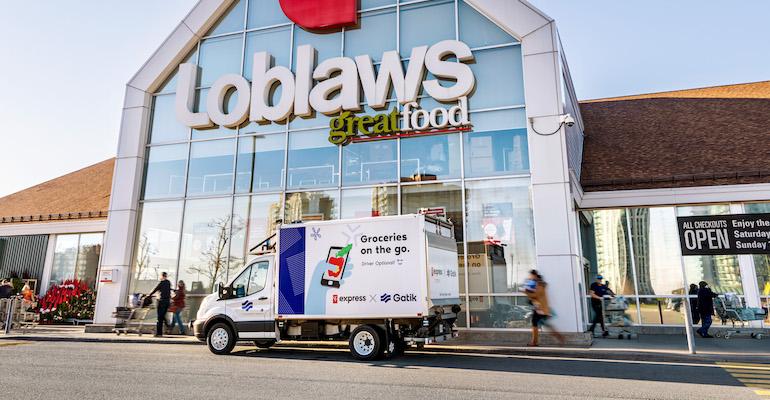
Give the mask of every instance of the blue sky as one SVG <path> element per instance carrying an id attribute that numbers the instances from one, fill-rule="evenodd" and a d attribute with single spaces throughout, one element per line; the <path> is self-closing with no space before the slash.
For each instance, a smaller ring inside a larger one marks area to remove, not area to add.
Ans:
<path id="1" fill-rule="evenodd" d="M 0 91 L 0 147 L 4 150 L 0 160 L 0 196 L 5 195 L 114 156 L 116 149 L 124 85 L 194 4 L 195 0 L 117 0 L 21 1 L 1 0 L 3 4 L 0 16 Z M 769 24 L 770 2 L 758 0 L 734 2 L 702 1 L 531 0 L 533 4 L 557 20 L 578 96 L 583 99 L 763 80 L 770 80 Z"/>

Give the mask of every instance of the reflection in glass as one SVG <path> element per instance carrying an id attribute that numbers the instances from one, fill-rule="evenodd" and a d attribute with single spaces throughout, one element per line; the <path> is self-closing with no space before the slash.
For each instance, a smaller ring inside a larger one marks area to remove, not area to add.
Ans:
<path id="1" fill-rule="evenodd" d="M 455 238 L 458 244 L 458 254 L 462 254 L 463 229 L 462 200 L 461 185 L 458 183 L 440 183 L 436 184 L 423 184 L 402 186 L 402 202 L 401 206 L 402 214 L 416 214 L 429 209 L 433 212 L 439 212 L 446 217 L 453 223 L 455 231 Z"/>
<path id="2" fill-rule="evenodd" d="M 186 282 L 189 295 L 212 293 L 216 283 L 224 281 L 227 275 L 228 257 L 228 248 L 230 239 L 232 198 L 188 200 L 185 207 L 181 243 L 179 270 L 179 279 Z"/>
<path id="3" fill-rule="evenodd" d="M 239 139 L 236 172 L 236 193 L 242 193 L 264 191 L 279 190 L 283 185 L 283 172 L 285 148 L 285 134 L 272 134 L 270 135 L 260 135 L 243 137 Z"/>
<path id="4" fill-rule="evenodd" d="M 168 272 L 171 282 L 175 282 L 179 245 L 179 238 L 181 226 L 183 202 L 178 200 L 171 202 L 152 202 L 142 204 L 139 219 L 139 228 L 131 273 L 130 293 L 149 293 L 155 286 L 162 272 Z"/>
<path id="5" fill-rule="evenodd" d="M 342 162 L 343 176 L 342 180 L 343 186 L 383 183 L 397 183 L 397 140 L 380 140 L 378 141 L 352 143 L 342 147 Z"/>
<path id="6" fill-rule="evenodd" d="M 391 8 L 385 10 L 366 13 L 360 15 L 360 21 L 359 26 L 364 28 L 350 29 L 345 31 L 345 37 L 344 56 L 353 57 L 361 55 L 370 55 L 373 61 L 380 61 L 383 51 L 396 50 L 396 33 L 394 28 L 396 25 L 396 16 L 395 9 Z"/>
<path id="7" fill-rule="evenodd" d="M 75 274 L 76 279 L 87 282 L 89 286 L 93 289 L 95 286 L 101 251 L 103 237 L 103 233 L 80 234 L 78 253 Z"/>
<path id="8" fill-rule="evenodd" d="M 271 29 L 251 32 L 247 33 L 246 38 L 246 44 L 244 64 L 244 69 L 243 73 L 247 80 L 251 80 L 253 72 L 253 58 L 255 53 L 260 52 L 268 52 L 272 57 L 272 66 L 283 66 L 288 68 L 290 66 L 291 36 L 291 26 L 286 26 Z"/>
<path id="9" fill-rule="evenodd" d="M 631 238 L 634 251 L 634 261 L 636 270 L 638 295 L 657 295 L 685 294 L 684 290 L 679 245 L 679 237 L 676 222 L 675 211 L 673 207 L 660 207 L 658 208 L 631 208 L 627 210 Z"/>
<path id="10" fill-rule="evenodd" d="M 627 227 L 624 209 L 593 210 L 593 229 L 586 229 L 585 233 L 590 235 L 583 240 L 595 240 L 595 246 L 589 248 L 589 254 L 585 257 L 592 261 L 585 282 L 594 282 L 596 275 L 602 275 L 615 294 L 634 295 L 633 272 L 631 266 Z"/>
<path id="11" fill-rule="evenodd" d="M 281 8 L 278 0 L 249 0 L 249 8 L 247 24 L 248 29 L 264 27 L 290 22 Z"/>
<path id="12" fill-rule="evenodd" d="M 215 80 L 228 73 L 241 74 L 241 63 L 243 47 L 243 33 L 207 39 L 200 42 L 200 55 L 198 65 L 200 66 L 199 79 L 200 79 L 199 86 L 206 87 L 211 86 Z"/>
<path id="13" fill-rule="evenodd" d="M 460 138 L 458 134 L 448 134 L 446 135 L 435 135 L 406 138 L 401 140 L 401 182 L 424 181 L 460 178 Z"/>
<path id="14" fill-rule="evenodd" d="M 228 11 L 215 26 L 208 34 L 210 36 L 240 31 L 244 30 L 244 21 L 246 1 L 242 0 L 238 0 Z"/>
<path id="15" fill-rule="evenodd" d="M 178 144 L 180 145 L 156 146 L 150 148 L 146 166 L 144 190 L 144 199 L 150 199 L 183 196 L 184 192 L 184 187 L 185 167 L 188 149 L 188 144 Z"/>
<path id="16" fill-rule="evenodd" d="M 409 57 L 412 48 L 425 45 L 430 46 L 444 40 L 455 40 L 454 13 L 454 1 L 430 2 L 404 6 L 400 7 L 400 24 L 401 30 L 400 37 L 401 43 L 400 47 L 403 57 Z"/>
<path id="17" fill-rule="evenodd" d="M 761 306 L 767 308 L 770 304 L 770 255 L 764 254 L 762 255 L 754 255 L 754 264 L 757 278 L 758 290 L 761 297 Z M 750 203 L 744 205 L 745 213 L 770 213 L 770 203 Z M 770 315 L 767 320 L 770 322 Z"/>
<path id="18" fill-rule="evenodd" d="M 723 255 L 716 256 L 688 256 L 684 257 L 686 271 L 685 271 L 688 282 L 698 284 L 699 281 L 706 281 L 715 293 L 735 293 L 741 295 L 744 293 L 742 284 L 742 280 L 737 256 Z M 688 207 L 677 207 L 678 216 L 715 215 L 719 215 L 730 214 L 730 207 L 726 204 L 721 205 L 696 206 Z"/>
<path id="19" fill-rule="evenodd" d="M 531 326 L 530 320 L 531 316 L 531 306 L 527 298 L 523 296 L 470 296 L 467 306 L 470 311 L 470 326 L 473 328 L 527 328 Z"/>
<path id="20" fill-rule="evenodd" d="M 336 57 L 342 56 L 342 32 L 332 32 L 321 35 L 308 32 L 295 24 L 294 35 L 294 46 L 295 56 L 293 62 L 292 70 L 296 70 L 296 50 L 299 46 L 309 44 L 316 50 L 316 58 L 317 62 Z"/>
<path id="21" fill-rule="evenodd" d="M 328 140 L 328 130 L 310 130 L 312 131 L 290 132 L 289 137 L 288 172 L 287 182 L 289 188 L 299 188 L 333 186 L 337 185 L 338 174 L 339 152 L 338 146 L 331 144 Z"/>
<path id="22" fill-rule="evenodd" d="M 486 132 L 470 132 L 464 133 L 465 167 L 465 177 L 475 177 L 519 173 L 525 173 L 529 168 L 529 163 L 527 145 L 527 132 L 524 128 L 520 129 Z"/>
<path id="23" fill-rule="evenodd" d="M 643 324 L 683 325 L 685 320 L 684 313 L 684 308 L 686 305 L 684 298 L 639 298 L 639 306 Z"/>
<path id="24" fill-rule="evenodd" d="M 154 101 L 150 133 L 150 143 L 157 143 L 187 140 L 189 136 L 189 128 L 177 121 L 175 109 L 175 94 L 161 95 L 155 96 Z"/>
<path id="25" fill-rule="evenodd" d="M 285 222 L 302 221 L 312 221 L 331 220 L 339 218 L 339 202 L 337 189 L 324 191 L 292 193 L 286 193 L 285 210 Z"/>
<path id="26" fill-rule="evenodd" d="M 358 218 L 397 215 L 398 209 L 397 187 L 393 186 L 375 186 L 377 187 L 354 189 L 346 189 L 342 191 L 342 218 Z"/>
<path id="27" fill-rule="evenodd" d="M 466 232 L 468 243 L 468 293 L 520 293 L 519 285 L 525 281 L 529 270 L 536 268 L 534 229 L 529 184 L 529 179 L 482 181 L 466 182 Z"/>
<path id="28" fill-rule="evenodd" d="M 520 46 L 482 50 L 474 52 L 475 63 L 469 64 L 476 79 L 476 87 L 469 99 L 469 107 L 474 110 L 486 108 L 524 104 L 524 98 L 522 60 L 521 50 Z"/>
<path id="29" fill-rule="evenodd" d="M 465 3 L 463 0 L 458 2 L 459 10 L 459 30 L 460 40 L 468 44 L 471 48 L 516 42 L 515 38 L 504 31 L 497 25 Z"/>
<path id="30" fill-rule="evenodd" d="M 192 143 L 189 167 L 187 195 L 213 194 L 232 193 L 234 140 L 228 139 Z"/>
<path id="31" fill-rule="evenodd" d="M 79 234 L 67 234 L 65 235 L 57 235 L 56 239 L 54 256 L 49 281 L 49 286 L 57 284 L 61 284 L 64 280 L 73 279 L 75 275 L 76 264 L 78 252 L 78 246 Z"/>
<path id="32" fill-rule="evenodd" d="M 281 219 L 281 194 L 268 194 L 245 197 L 236 197 L 234 203 L 232 237 L 230 256 L 230 273 L 237 271 L 247 263 L 255 256 L 249 254 L 249 250 L 274 233 L 277 227 L 277 221 Z M 227 276 L 229 280 L 233 276 Z"/>

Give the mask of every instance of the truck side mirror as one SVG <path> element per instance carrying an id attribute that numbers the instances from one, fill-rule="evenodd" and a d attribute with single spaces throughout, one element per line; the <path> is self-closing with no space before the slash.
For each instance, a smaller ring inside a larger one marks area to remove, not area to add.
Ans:
<path id="1" fill-rule="evenodd" d="M 218 297 L 221 301 L 222 300 L 230 298 L 230 291 L 228 287 L 221 283 L 217 284 Z"/>

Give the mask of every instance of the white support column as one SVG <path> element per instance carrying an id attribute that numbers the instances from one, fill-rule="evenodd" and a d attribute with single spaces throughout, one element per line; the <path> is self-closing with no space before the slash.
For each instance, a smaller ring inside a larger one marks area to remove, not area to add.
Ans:
<path id="1" fill-rule="evenodd" d="M 45 258 L 43 272 L 41 277 L 41 281 L 38 286 L 39 288 L 39 294 L 42 296 L 47 292 L 49 284 L 52 268 L 55 251 L 55 244 L 57 235 L 51 233 L 48 237 L 47 249 Z"/>

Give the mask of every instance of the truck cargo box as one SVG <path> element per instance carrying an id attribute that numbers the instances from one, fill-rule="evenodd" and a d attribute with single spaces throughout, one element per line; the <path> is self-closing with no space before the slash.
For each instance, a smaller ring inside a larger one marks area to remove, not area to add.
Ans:
<path id="1" fill-rule="evenodd" d="M 413 318 L 429 315 L 433 307 L 459 305 L 459 279 L 456 243 L 451 225 L 424 215 L 397 216 L 333 221 L 312 222 L 284 225 L 280 229 L 278 236 L 277 296 L 275 302 L 277 319 L 356 319 Z"/>

